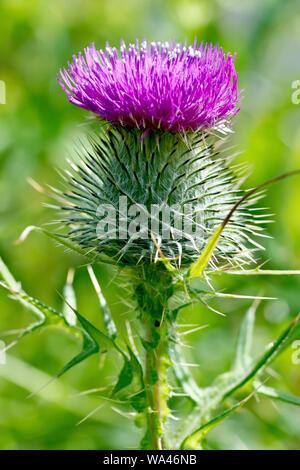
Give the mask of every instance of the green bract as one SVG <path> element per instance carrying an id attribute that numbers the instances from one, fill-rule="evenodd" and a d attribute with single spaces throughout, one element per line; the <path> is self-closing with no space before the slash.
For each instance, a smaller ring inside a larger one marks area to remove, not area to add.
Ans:
<path id="1" fill-rule="evenodd" d="M 73 167 L 73 177 L 67 176 L 63 220 L 68 228 L 67 239 L 94 254 L 105 254 L 117 263 L 131 266 L 142 263 L 153 263 L 163 256 L 179 267 L 189 265 L 199 257 L 207 242 L 235 203 L 244 193 L 239 187 L 240 181 L 229 165 L 230 160 L 215 136 L 199 134 L 192 135 L 186 140 L 181 135 L 151 131 L 141 140 L 140 130 L 120 127 L 101 131 L 91 138 L 89 147 L 78 150 L 80 158 Z M 246 200 L 234 214 L 224 231 L 210 262 L 211 266 L 218 266 L 230 263 L 243 264 L 252 260 L 251 251 L 258 246 L 251 238 L 256 235 L 261 235 L 261 228 L 253 210 L 247 210 L 254 200 Z"/>

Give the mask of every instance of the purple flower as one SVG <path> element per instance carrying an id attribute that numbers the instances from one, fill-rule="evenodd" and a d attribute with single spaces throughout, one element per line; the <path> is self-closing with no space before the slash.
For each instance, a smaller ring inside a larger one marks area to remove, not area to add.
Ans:
<path id="1" fill-rule="evenodd" d="M 85 49 L 85 57 L 80 53 L 73 57 L 73 62 L 68 64 L 68 68 L 60 71 L 59 82 L 66 93 L 71 103 L 88 110 L 111 122 L 142 128 L 147 132 L 150 128 L 162 129 L 166 131 L 177 132 L 220 127 L 229 124 L 232 118 L 239 110 L 238 104 L 241 98 L 237 88 L 238 75 L 234 66 L 234 59 L 229 52 L 227 57 L 222 48 L 202 43 L 198 48 L 196 40 L 192 46 L 174 42 L 153 42 L 148 44 L 144 39 L 139 46 L 139 41 L 126 47 L 125 42 L 121 41 L 120 52 L 115 48 L 108 45 L 105 50 L 97 50 L 93 44 Z"/>

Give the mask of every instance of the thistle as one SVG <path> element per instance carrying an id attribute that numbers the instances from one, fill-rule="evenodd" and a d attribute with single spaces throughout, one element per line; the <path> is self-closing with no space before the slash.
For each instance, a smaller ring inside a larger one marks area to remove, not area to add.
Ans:
<path id="1" fill-rule="evenodd" d="M 120 56 L 116 49 L 107 46 L 106 52 L 96 50 L 93 45 L 85 50 L 85 58 L 79 54 L 68 68 L 60 72 L 59 81 L 73 104 L 88 109 L 112 124 L 106 132 L 96 134 L 75 170 L 71 183 L 73 191 L 66 194 L 67 201 L 65 224 L 71 228 L 67 235 L 82 247 L 106 254 L 124 264 L 135 265 L 142 262 L 147 264 L 157 261 L 158 251 L 179 265 L 190 265 L 198 256 L 231 207 L 241 196 L 238 178 L 227 165 L 229 157 L 224 156 L 215 133 L 229 131 L 231 118 L 239 111 L 240 94 L 237 89 L 237 76 L 231 54 L 226 57 L 222 49 L 202 43 L 200 47 L 165 43 L 143 43 L 127 47 L 121 42 Z M 249 233 L 259 231 L 254 218 L 247 210 L 248 201 L 233 216 L 224 233 L 214 256 L 216 263 L 234 261 L 242 263 L 251 260 L 251 254 L 245 245 L 249 238 Z M 99 225 L 100 206 L 112 209 L 104 221 L 111 232 L 101 238 L 96 232 Z M 127 227 L 132 227 L 137 217 L 137 209 L 128 213 L 128 207 L 140 206 L 140 231 L 134 230 L 127 236 Z"/>
<path id="2" fill-rule="evenodd" d="M 120 338 L 112 316 L 91 267 L 89 273 L 98 294 L 106 330 L 102 332 L 86 320 L 76 309 L 65 291 L 65 307 L 69 313 L 59 313 L 27 295 L 2 266 L 1 272 L 13 296 L 40 315 L 40 321 L 21 334 L 58 320 L 63 327 L 83 336 L 83 351 L 61 370 L 60 375 L 91 354 L 113 348 L 123 361 L 117 382 L 111 385 L 110 398 L 117 396 L 145 429 L 141 444 L 142 449 L 182 448 L 198 449 L 205 445 L 204 437 L 211 428 L 244 403 L 246 399 L 218 413 L 225 399 L 246 384 L 252 384 L 254 392 L 284 399 L 284 395 L 263 385 L 264 368 L 299 334 L 300 322 L 297 318 L 264 355 L 255 362 L 250 355 L 250 348 L 256 304 L 248 311 L 241 327 L 237 345 L 237 354 L 231 370 L 217 378 L 212 387 L 200 388 L 182 360 L 181 341 L 177 326 L 178 314 L 186 306 L 199 302 L 213 310 L 208 303 L 211 297 L 240 297 L 236 295 L 216 292 L 212 286 L 212 278 L 219 273 L 262 274 L 262 269 L 246 267 L 250 263 L 255 264 L 255 251 L 261 247 L 256 238 L 266 236 L 261 225 L 268 217 L 256 212 L 254 205 L 261 196 L 261 191 L 270 181 L 248 191 L 240 189 L 244 179 L 244 168 L 231 166 L 232 157 L 226 147 L 227 135 L 232 133 L 233 120 L 240 109 L 241 94 L 238 90 L 234 58 L 219 47 L 205 44 L 152 43 L 138 42 L 127 47 L 122 41 L 120 51 L 107 45 L 105 50 L 97 50 L 93 44 L 60 71 L 58 79 L 70 102 L 93 113 L 96 120 L 96 130 L 88 136 L 88 143 L 78 149 L 79 157 L 64 177 L 64 189 L 54 196 L 60 201 L 59 218 L 65 230 L 57 234 L 39 229 L 88 258 L 91 263 L 104 262 L 120 267 L 130 286 L 130 301 L 137 314 L 128 326 L 127 337 Z M 170 426 L 169 398 L 176 396 L 177 387 L 190 405 L 190 410 L 178 426 Z M 299 398 L 289 396 L 287 401 L 299 405 Z"/>

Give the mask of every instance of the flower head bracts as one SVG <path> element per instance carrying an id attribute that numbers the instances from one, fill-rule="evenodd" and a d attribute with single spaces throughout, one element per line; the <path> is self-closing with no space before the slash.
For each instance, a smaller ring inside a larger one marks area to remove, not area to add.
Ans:
<path id="1" fill-rule="evenodd" d="M 61 70 L 58 79 L 71 103 L 91 111 L 107 121 L 140 128 L 146 131 L 152 128 L 173 132 L 215 128 L 229 124 L 232 118 L 239 110 L 240 94 L 237 88 L 238 75 L 234 66 L 234 58 L 230 53 L 226 56 L 222 48 L 203 43 L 198 47 L 196 41 L 189 47 L 182 43 L 154 42 L 149 44 L 145 41 L 127 46 L 122 40 L 120 51 L 108 45 L 105 50 L 96 50 L 94 44 L 85 49 L 85 57 L 80 53 L 73 57 L 73 62 L 68 64 L 68 69 Z"/>

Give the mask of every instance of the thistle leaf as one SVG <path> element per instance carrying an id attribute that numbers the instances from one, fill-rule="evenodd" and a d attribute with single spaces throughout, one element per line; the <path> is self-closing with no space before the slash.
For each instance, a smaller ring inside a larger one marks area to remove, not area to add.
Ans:
<path id="1" fill-rule="evenodd" d="M 293 175 L 299 174 L 300 170 L 296 170 L 281 175 L 265 182 L 246 192 L 243 197 L 238 200 L 234 205 L 220 225 L 215 231 L 211 237 L 208 241 L 205 248 L 203 252 L 198 259 L 192 265 L 189 270 L 187 274 L 187 278 L 190 279 L 201 277 L 210 260 L 213 253 L 217 245 L 221 235 L 226 226 L 235 212 L 243 202 L 253 195 L 259 190 L 271 184 Z"/>
<path id="2" fill-rule="evenodd" d="M 200 407 L 204 402 L 202 391 L 198 386 L 189 370 L 189 368 L 181 364 L 182 360 L 182 354 L 179 346 L 176 342 L 171 342 L 169 346 L 169 352 L 171 360 L 174 365 L 173 369 L 177 380 L 179 384 L 188 397 L 194 401 Z"/>
<path id="3" fill-rule="evenodd" d="M 130 385 L 133 379 L 134 373 L 133 374 L 133 369 L 131 361 L 125 357 L 124 360 L 124 364 L 119 375 L 118 380 L 113 390 L 113 394 L 115 394 L 124 388 Z"/>
<path id="4" fill-rule="evenodd" d="M 187 433 L 191 436 L 194 431 L 190 431 L 197 422 L 204 426 L 210 419 L 210 414 L 216 408 L 227 398 L 240 388 L 248 383 L 260 372 L 288 347 L 294 340 L 300 337 L 300 313 L 289 325 L 266 352 L 255 361 L 250 359 L 250 351 L 255 309 L 258 306 L 254 304 L 248 311 L 241 327 L 238 339 L 236 356 L 232 370 L 220 375 L 211 386 L 201 389 L 202 401 L 194 410 L 190 415 L 182 431 L 182 434 Z"/>
<path id="5" fill-rule="evenodd" d="M 180 447 L 181 450 L 194 450 L 201 449 L 200 444 L 203 439 L 211 429 L 215 428 L 214 427 L 247 402 L 252 395 L 252 394 L 230 408 L 221 413 L 200 427 L 190 435 L 183 440 Z"/>
<path id="6" fill-rule="evenodd" d="M 56 379 L 73 367 L 91 355 L 99 351 L 99 346 L 95 340 L 89 334 L 85 329 L 70 326 L 63 315 L 52 308 L 29 296 L 22 291 L 16 292 L 12 290 L 2 282 L 0 284 L 11 292 L 13 298 L 19 301 L 26 306 L 29 306 L 32 311 L 38 316 L 39 320 L 38 322 L 34 323 L 22 331 L 22 332 L 14 342 L 8 345 L 7 349 L 9 348 L 27 334 L 38 328 L 46 326 L 57 326 L 66 330 L 70 333 L 80 334 L 83 339 L 82 351 L 67 363 L 61 370 L 52 380 Z"/>
<path id="7" fill-rule="evenodd" d="M 98 346 L 99 351 L 100 345 L 104 347 L 103 351 L 106 351 L 107 349 L 114 348 L 122 355 L 124 354 L 122 350 L 119 347 L 114 341 L 114 340 L 109 337 L 99 330 L 75 309 L 69 304 L 68 304 L 75 314 L 78 320 L 86 333 L 93 339 L 94 343 Z"/>
<path id="8" fill-rule="evenodd" d="M 98 298 L 100 306 L 103 316 L 103 320 L 108 334 L 110 338 L 115 339 L 117 335 L 117 331 L 116 326 L 112 317 L 110 309 L 107 303 L 105 298 L 102 293 L 101 288 L 97 279 L 91 266 L 88 266 L 88 270 L 90 277 Z"/>
<path id="9" fill-rule="evenodd" d="M 38 328 L 46 326 L 53 326 L 61 328 L 70 333 L 79 336 L 83 339 L 82 351 L 66 364 L 53 380 L 57 378 L 82 361 L 91 355 L 101 351 L 106 351 L 108 348 L 113 347 L 123 354 L 119 347 L 115 344 L 113 340 L 100 331 L 81 315 L 76 310 L 65 298 L 66 305 L 72 310 L 81 326 L 70 325 L 63 314 L 25 293 L 16 282 L 6 266 L 1 259 L 0 268 L 0 272 L 7 282 L 0 282 L 0 285 L 8 290 L 11 294 L 12 298 L 18 301 L 34 313 L 38 320 L 21 332 L 15 341 L 8 345 L 6 349 L 10 348 L 24 336 Z M 19 288 L 15 291 L 11 286 Z"/>
<path id="10" fill-rule="evenodd" d="M 118 380 L 112 392 L 111 397 L 117 393 L 132 384 L 132 383 L 136 377 L 137 381 L 138 391 L 130 396 L 130 403 L 133 408 L 139 413 L 146 409 L 147 405 L 146 398 L 146 394 L 143 376 L 143 372 L 142 367 L 132 350 L 128 346 L 129 358 L 123 353 L 124 364 L 119 375 Z"/>
<path id="11" fill-rule="evenodd" d="M 235 360 L 233 366 L 233 370 L 239 370 L 244 371 L 248 369 L 252 361 L 251 356 L 251 351 L 253 334 L 255 317 L 256 310 L 259 304 L 259 300 L 256 300 L 248 310 L 242 321 L 239 332 L 237 341 L 236 350 Z"/>
<path id="12" fill-rule="evenodd" d="M 300 337 L 300 315 L 298 315 L 264 354 L 258 359 L 254 361 L 252 360 L 250 365 L 247 366 L 247 359 L 243 361 L 244 367 L 242 370 L 240 367 L 233 370 L 218 377 L 213 385 L 213 389 L 216 389 L 220 392 L 215 394 L 214 399 L 219 395 L 219 403 L 231 395 L 237 390 L 254 378 L 256 374 L 266 367 L 269 364 L 278 356 L 292 343 L 294 339 Z M 242 337 L 247 338 L 248 342 L 251 330 L 251 315 L 248 311 L 247 328 L 243 326 L 245 333 L 241 333 Z M 244 352 L 248 350 L 249 344 L 244 343 Z M 208 393 L 211 387 L 207 388 Z"/>
<path id="13" fill-rule="evenodd" d="M 265 396 L 266 397 L 279 400 L 289 404 L 294 404 L 292 405 L 300 406 L 300 397 L 295 396 L 281 392 L 271 387 L 266 386 L 262 385 L 257 381 L 255 381 L 255 387 L 257 388 L 257 392 L 261 395 Z"/>
<path id="14" fill-rule="evenodd" d="M 214 250 L 215 249 L 219 239 L 224 227 L 222 223 L 217 229 L 213 235 L 209 240 L 203 252 L 200 256 L 197 261 L 193 263 L 189 271 L 188 277 L 191 279 L 201 277 L 205 269 L 209 262 Z"/>

